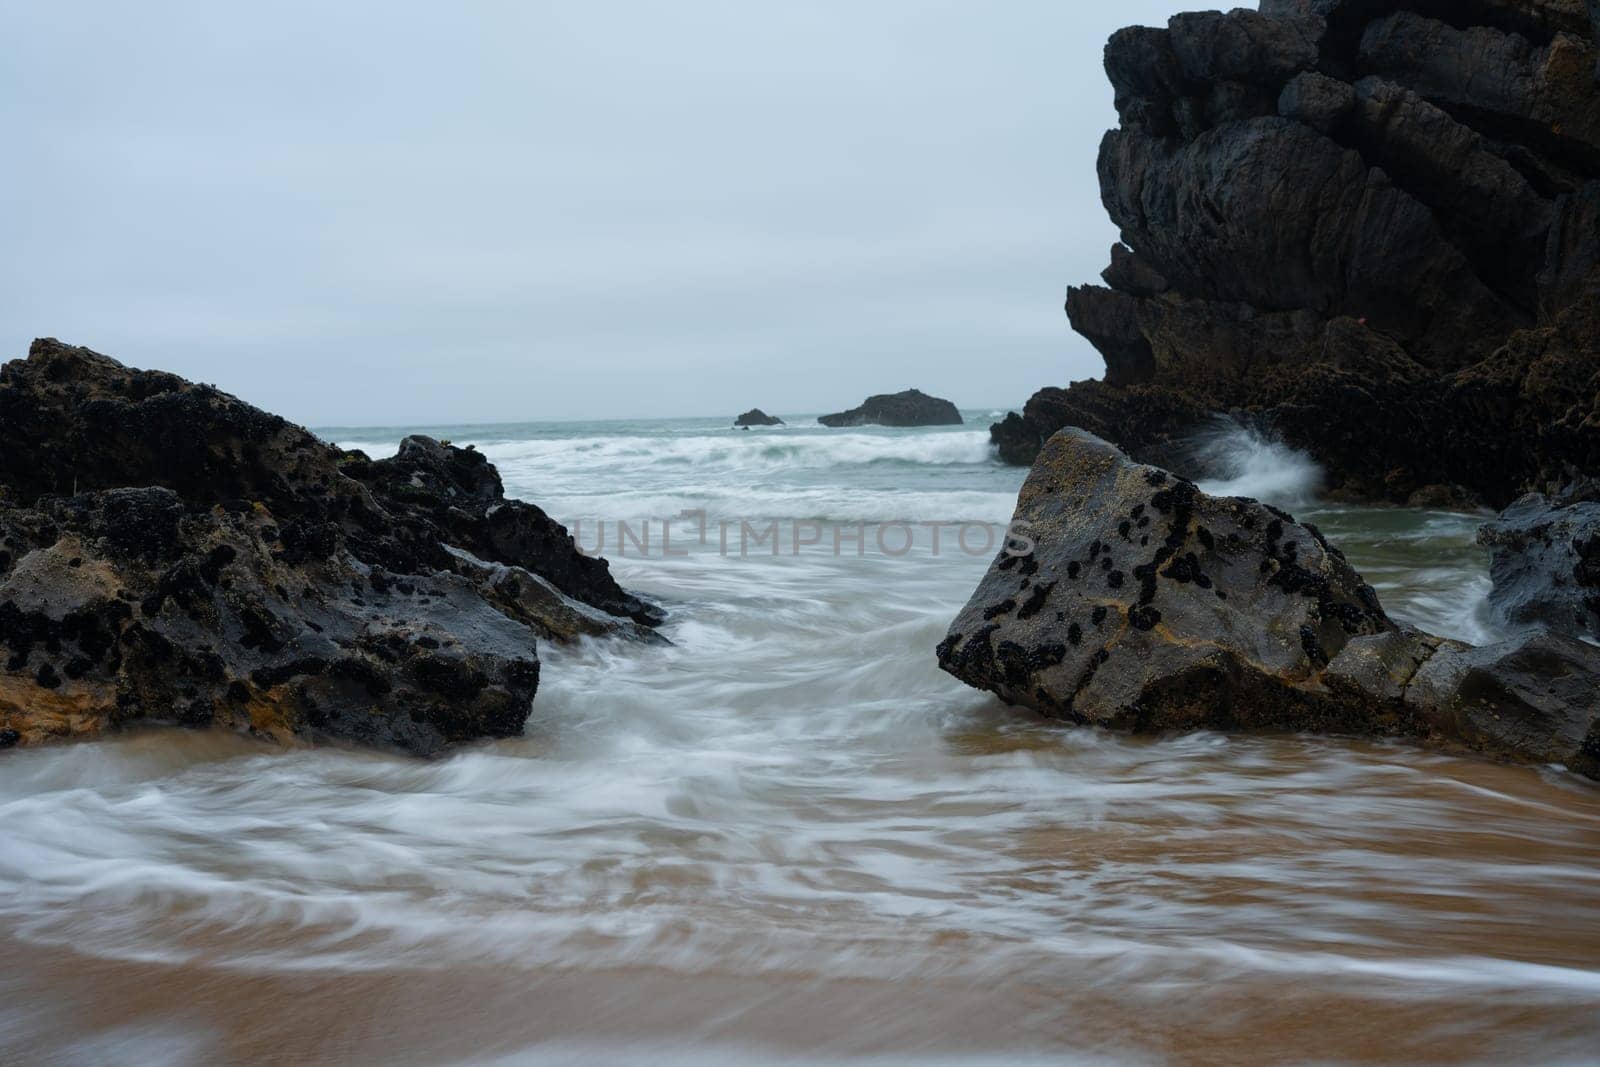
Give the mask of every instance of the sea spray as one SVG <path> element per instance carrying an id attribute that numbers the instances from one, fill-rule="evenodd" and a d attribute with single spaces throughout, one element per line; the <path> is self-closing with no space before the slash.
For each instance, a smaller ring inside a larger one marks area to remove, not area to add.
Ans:
<path id="1" fill-rule="evenodd" d="M 1488 608 L 1489 581 L 1482 552 L 1474 543 L 1480 519 L 1474 516 L 1332 505 L 1317 500 L 1324 472 L 1311 456 L 1231 417 L 1221 417 L 1190 443 L 1190 457 L 1201 488 L 1212 495 L 1250 497 L 1293 511 L 1297 517 L 1316 523 L 1336 546 L 1355 549 L 1363 560 L 1361 570 L 1392 614 L 1439 635 L 1479 644 L 1503 639 L 1506 632 L 1492 621 Z"/>
<path id="2" fill-rule="evenodd" d="M 1194 441 L 1192 446 L 1196 469 L 1201 472 L 1200 487 L 1210 495 L 1249 497 L 1287 508 L 1304 507 L 1314 503 L 1323 482 L 1323 471 L 1311 456 L 1270 437 L 1256 428 L 1224 416 Z"/>

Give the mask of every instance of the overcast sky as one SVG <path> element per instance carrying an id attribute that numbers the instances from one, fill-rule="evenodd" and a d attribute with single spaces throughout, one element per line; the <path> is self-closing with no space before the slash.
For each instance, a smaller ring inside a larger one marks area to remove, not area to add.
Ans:
<path id="1" fill-rule="evenodd" d="M 1183 0 L 962 0 L 408 3 L 0 2 L 0 113 L 9 161 L 0 198 L 0 356 L 21 356 L 33 336 L 49 335 L 212 383 L 309 425 L 729 414 L 753 406 L 795 414 L 851 407 L 867 394 L 916 386 L 967 406 L 1020 405 L 1036 387 L 1100 375 L 1100 358 L 1068 328 L 1061 307 L 1066 285 L 1096 278 L 1115 235 L 1098 202 L 1095 149 L 1114 115 L 1100 60 L 1105 38 L 1121 24 L 1162 24 Z"/>

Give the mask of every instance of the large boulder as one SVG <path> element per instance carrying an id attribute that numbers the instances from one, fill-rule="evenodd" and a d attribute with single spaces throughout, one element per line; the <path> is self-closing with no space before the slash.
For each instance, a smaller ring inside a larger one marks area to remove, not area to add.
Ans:
<path id="1" fill-rule="evenodd" d="M 661 611 L 616 586 L 604 561 L 581 554 L 567 531 L 531 504 L 506 499 L 497 473 L 482 455 L 423 438 L 408 438 L 395 458 L 373 463 L 215 389 L 159 372 L 136 371 L 98 353 L 46 340 L 35 342 L 28 358 L 0 366 L 0 746 L 102 734 L 130 722 L 159 721 L 237 729 L 277 740 L 331 738 L 430 755 L 455 742 L 518 734 L 526 721 L 538 682 L 537 640 L 606 635 L 651 639 Z"/>
<path id="2" fill-rule="evenodd" d="M 1586 502 L 1560 506 L 1535 493 L 1519 500 L 1479 532 L 1479 542 L 1488 548 L 1493 586 L 1490 598 L 1493 609 L 1505 623 L 1513 627 L 1542 626 L 1560 632 L 1600 637 L 1600 503 Z"/>
<path id="3" fill-rule="evenodd" d="M 818 421 L 825 426 L 836 428 L 864 426 L 909 427 L 947 425 L 960 425 L 965 421 L 956 406 L 950 401 L 930 396 L 914 389 L 895 394 L 877 395 L 870 397 L 860 406 L 845 412 L 820 417 Z"/>
<path id="4" fill-rule="evenodd" d="M 1362 0 L 1262 0 L 1261 9 L 1177 15 L 1164 28 L 1125 29 L 1111 38 L 1105 58 L 1121 125 L 1106 136 L 1098 159 L 1102 201 L 1121 234 L 1101 285 L 1075 286 L 1066 301 L 1071 324 L 1105 357 L 1105 381 L 1048 390 L 991 429 L 1002 459 L 1024 465 L 1064 425 L 1090 425 L 1146 461 L 1165 462 L 1172 442 L 1223 411 L 1268 425 L 1325 466 L 1331 490 L 1344 496 L 1395 501 L 1440 494 L 1502 508 L 1527 490 L 1554 491 L 1600 456 L 1600 420 L 1589 418 L 1600 372 L 1600 95 L 1595 5 L 1581 0 L 1472 0 L 1399 6 Z"/>
<path id="5" fill-rule="evenodd" d="M 1473 649 L 1401 627 L 1386 615 L 1375 592 L 1316 529 L 1253 499 L 1210 497 L 1184 478 L 1140 463 L 1088 432 L 1067 428 L 1047 442 L 1020 494 L 1013 527 L 1017 536 L 991 567 L 937 651 L 941 667 L 963 681 L 1048 716 L 1140 733 L 1180 729 L 1285 730 L 1413 739 L 1520 760 L 1565 763 L 1586 773 L 1600 773 L 1600 700 L 1600 651 L 1566 639 L 1532 637 L 1492 649 Z"/>
<path id="6" fill-rule="evenodd" d="M 786 425 L 781 418 L 769 415 L 758 408 L 754 408 L 737 417 L 733 425 L 737 428 L 762 427 Z"/>
<path id="7" fill-rule="evenodd" d="M 189 511 L 173 490 L 151 487 L 104 490 L 0 513 L 10 564 L 0 568 L 0 642 L 6 657 L 0 676 L 0 732 L 14 744 L 98 736 L 128 723 L 153 720 L 230 728 L 278 741 L 327 737 L 430 755 L 452 742 L 520 734 L 537 687 L 539 668 L 534 630 L 489 606 L 471 582 L 451 573 L 406 578 L 362 563 L 341 547 L 320 558 L 302 558 L 287 550 L 275 521 L 265 509 Z"/>
<path id="8" fill-rule="evenodd" d="M 480 557 L 542 574 L 565 594 L 618 616 L 655 626 L 663 619 L 661 611 L 618 587 L 605 560 L 583 555 L 567 531 L 532 504 L 505 498 L 498 474 L 483 455 L 420 437 L 408 438 L 396 457 L 375 462 L 359 452 L 344 452 L 303 429 L 216 389 L 158 371 L 137 370 L 89 349 L 41 338 L 32 344 L 28 358 L 0 365 L 0 485 L 10 500 L 26 504 L 41 497 L 131 486 L 163 486 L 174 490 L 190 506 L 262 504 L 284 525 L 291 543 L 337 538 L 362 559 L 406 574 L 451 568 L 450 544 L 464 547 Z"/>
<path id="9" fill-rule="evenodd" d="M 941 666 L 963 680 L 1042 712 L 1107 726 L 1132 729 L 1233 725 L 1291 725 L 1302 715 L 1309 727 L 1327 712 L 1307 697 L 1319 672 L 1355 637 L 1394 631 L 1374 592 L 1314 529 L 1300 526 L 1285 513 L 1251 500 L 1212 497 L 1162 469 L 1134 463 L 1113 446 L 1083 431 L 1068 429 L 1049 441 L 1022 490 L 1013 522 L 1035 546 L 1027 555 L 1011 547 L 993 564 L 940 650 Z"/>

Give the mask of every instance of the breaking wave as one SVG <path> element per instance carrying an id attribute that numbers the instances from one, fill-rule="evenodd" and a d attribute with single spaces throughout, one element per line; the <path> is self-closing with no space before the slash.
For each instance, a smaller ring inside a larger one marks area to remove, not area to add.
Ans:
<path id="1" fill-rule="evenodd" d="M 1323 471 L 1311 456 L 1231 419 L 1220 421 L 1216 429 L 1198 439 L 1193 446 L 1198 469 L 1205 475 L 1199 482 L 1201 488 L 1212 495 L 1249 497 L 1285 507 L 1299 507 L 1314 503 L 1323 483 Z"/>
<path id="2" fill-rule="evenodd" d="M 756 434 L 729 433 L 688 436 L 591 436 L 517 440 L 483 445 L 481 450 L 503 470 L 558 464 L 564 472 L 624 467 L 632 471 L 657 466 L 723 471 L 795 468 L 810 469 L 886 464 L 941 466 L 987 464 L 993 460 L 987 430 L 905 435 L 795 431 L 781 432 L 764 431 Z M 346 447 L 358 447 L 376 456 L 392 454 L 394 442 L 348 442 Z"/>

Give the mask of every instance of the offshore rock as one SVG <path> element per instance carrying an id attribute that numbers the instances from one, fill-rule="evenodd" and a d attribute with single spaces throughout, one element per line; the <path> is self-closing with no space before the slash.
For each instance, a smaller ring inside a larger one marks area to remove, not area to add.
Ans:
<path id="1" fill-rule="evenodd" d="M 422 438 L 408 438 L 395 458 L 378 462 L 328 445 L 302 429 L 214 389 L 167 374 L 134 370 L 92 351 L 41 339 L 27 358 L 0 366 L 0 734 L 13 744 L 98 735 L 141 720 L 225 727 L 277 740 L 330 738 L 430 755 L 457 741 L 520 734 L 538 684 L 537 639 L 609 634 L 643 637 L 662 613 L 616 586 L 604 561 L 582 556 L 565 530 L 532 505 L 505 499 L 498 475 L 482 455 Z"/>
<path id="2" fill-rule="evenodd" d="M 784 421 L 780 418 L 768 415 L 759 408 L 755 408 L 737 417 L 734 423 L 735 428 L 744 428 L 760 426 L 780 426 L 785 425 Z"/>
<path id="3" fill-rule="evenodd" d="M 1136 463 L 1110 443 L 1071 428 L 1048 441 L 1022 490 L 1013 527 L 1034 543 L 1025 555 L 1014 546 L 995 561 L 937 651 L 941 667 L 963 681 L 1051 717 L 1135 732 L 1199 729 L 1297 731 L 1409 739 L 1521 761 L 1562 763 L 1588 774 L 1600 773 L 1599 651 L 1575 641 L 1538 635 L 1488 649 L 1474 649 L 1400 627 L 1387 616 L 1374 592 L 1316 529 L 1256 500 L 1212 497 L 1163 469 Z"/>
<path id="4" fill-rule="evenodd" d="M 929 396 L 914 388 L 895 394 L 870 396 L 861 406 L 846 412 L 819 417 L 818 421 L 825 426 L 836 428 L 864 426 L 909 427 L 947 425 L 960 425 L 965 421 L 952 401 Z"/>
<path id="5" fill-rule="evenodd" d="M 1355 0 L 1264 0 L 1259 11 L 1176 15 L 1166 28 L 1121 30 L 1105 50 L 1121 125 L 1103 140 L 1099 161 L 1102 201 L 1122 233 L 1100 286 L 1075 286 L 1066 301 L 1069 319 L 1106 359 L 1105 380 L 1046 390 L 991 430 L 1002 459 L 1027 465 L 1055 431 L 1068 424 L 1089 428 L 1150 462 L 1176 462 L 1184 435 L 1220 412 L 1271 430 L 1321 463 L 1337 496 L 1405 502 L 1417 493 L 1503 507 L 1529 490 L 1551 492 L 1600 467 L 1600 421 L 1593 417 L 1600 367 L 1600 91 L 1595 4 L 1576 0 L 1471 0 L 1391 5 Z"/>

